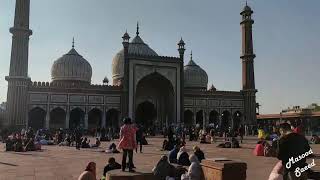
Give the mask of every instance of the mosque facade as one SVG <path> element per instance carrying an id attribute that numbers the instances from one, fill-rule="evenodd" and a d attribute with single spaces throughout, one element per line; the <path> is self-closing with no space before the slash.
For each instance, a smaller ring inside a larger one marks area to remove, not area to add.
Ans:
<path id="1" fill-rule="evenodd" d="M 112 85 L 109 85 L 109 81 L 106 77 L 101 85 L 91 84 L 92 68 L 89 62 L 77 52 L 74 46 L 65 54 L 53 62 L 51 69 L 51 82 L 34 82 L 28 75 L 28 61 L 29 37 L 33 34 L 29 27 L 30 0 L 16 0 L 14 26 L 9 30 L 13 34 L 9 75 L 5 77 L 8 82 L 7 107 L 7 117 L 4 124 L 8 126 L 57 129 L 55 128 L 71 128 L 81 127 L 88 129 L 100 127 L 119 127 L 122 118 L 128 116 L 132 118 L 137 123 L 147 127 L 155 127 L 160 128 L 172 125 L 192 126 L 197 124 L 201 126 L 218 125 L 223 128 L 236 128 L 241 124 L 256 124 L 256 92 L 254 76 L 254 58 L 252 38 L 252 25 L 254 21 L 250 18 L 253 12 L 247 4 L 241 12 L 242 50 L 241 57 L 242 65 L 242 89 L 238 91 L 225 91 L 217 90 L 212 84 L 208 89 L 208 77 L 206 71 L 198 65 L 191 55 L 190 59 L 185 57 L 185 42 L 181 39 L 178 43 L 178 57 L 161 56 L 147 44 L 143 40 L 138 27 L 135 36 L 131 39 L 127 31 L 122 38 L 123 49 L 116 53 L 112 62 Z"/>

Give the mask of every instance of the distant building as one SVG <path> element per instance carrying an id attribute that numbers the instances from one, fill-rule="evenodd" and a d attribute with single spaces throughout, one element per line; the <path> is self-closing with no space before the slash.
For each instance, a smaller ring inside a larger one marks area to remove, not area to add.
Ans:
<path id="1" fill-rule="evenodd" d="M 301 122 L 304 126 L 305 127 L 307 132 L 320 132 L 320 112 L 318 108 L 319 106 L 314 103 L 304 108 L 303 108 L 299 106 L 287 107 L 289 108 L 283 110 L 278 114 L 263 114 L 257 115 L 257 121 L 259 125 L 265 126 L 269 126 L 279 124 L 285 122 L 289 122 L 293 124 L 299 123 Z"/>
<path id="2" fill-rule="evenodd" d="M 32 82 L 28 76 L 28 58 L 29 36 L 33 34 L 29 27 L 30 0 L 16 0 L 16 6 L 14 26 L 9 30 L 12 34 L 12 49 L 9 74 L 6 78 L 8 82 L 7 108 L 8 116 L 6 124 L 21 127 L 30 126 L 34 128 L 69 128 L 82 127 L 86 129 L 101 127 L 111 127 L 118 128 L 121 123 L 121 118 L 128 116 L 133 118 L 135 122 L 140 124 L 147 128 L 154 128 L 161 129 L 166 126 L 173 125 L 182 125 L 189 126 L 197 124 L 204 126 L 211 124 L 218 124 L 224 128 L 232 127 L 236 128 L 241 124 L 256 124 L 256 92 L 254 74 L 254 60 L 255 56 L 253 49 L 252 26 L 254 22 L 251 16 L 253 12 L 247 4 L 241 12 L 242 46 L 241 60 L 242 64 L 242 89 L 238 91 L 221 91 L 212 86 L 208 89 L 208 77 L 206 71 L 197 65 L 191 54 L 189 62 L 185 64 L 185 42 L 181 39 L 178 43 L 178 57 L 161 56 L 142 40 L 138 25 L 135 37 L 130 42 L 130 35 L 126 32 L 123 36 L 123 49 L 116 53 L 112 62 L 112 85 L 108 85 L 109 81 L 106 77 L 101 85 L 91 85 L 92 69 L 90 63 L 76 51 L 73 43 L 72 47 L 66 54 L 54 61 L 51 70 L 51 82 Z"/>

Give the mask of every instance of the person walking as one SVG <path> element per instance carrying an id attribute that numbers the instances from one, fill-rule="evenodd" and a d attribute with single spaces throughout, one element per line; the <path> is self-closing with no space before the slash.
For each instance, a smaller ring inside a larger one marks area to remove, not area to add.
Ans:
<path id="1" fill-rule="evenodd" d="M 143 131 L 142 126 L 139 126 L 137 127 L 138 129 L 136 133 L 136 139 L 138 145 L 139 143 L 140 147 L 140 153 L 142 153 L 143 138 Z M 138 150 L 138 146 L 136 149 L 136 154 Z"/>
<path id="2" fill-rule="evenodd" d="M 76 129 L 75 130 L 75 134 L 74 132 L 76 144 L 76 149 L 80 150 L 81 142 L 82 135 L 79 128 L 78 128 Z"/>
<path id="3" fill-rule="evenodd" d="M 123 119 L 124 124 L 120 130 L 120 141 L 118 145 L 118 148 L 123 150 L 122 165 L 122 171 L 125 171 L 126 167 L 127 162 L 126 164 L 127 155 L 128 156 L 129 162 L 128 164 L 129 172 L 135 172 L 133 169 L 133 150 L 137 147 L 136 138 L 136 134 L 137 128 L 133 125 L 132 124 L 131 118 L 127 117 Z"/>

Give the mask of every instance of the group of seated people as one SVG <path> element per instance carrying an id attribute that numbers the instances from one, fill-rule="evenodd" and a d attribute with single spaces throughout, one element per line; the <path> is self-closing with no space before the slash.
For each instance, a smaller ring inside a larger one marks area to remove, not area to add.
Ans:
<path id="1" fill-rule="evenodd" d="M 275 139 L 273 140 L 271 145 L 265 140 L 261 140 L 257 142 L 255 149 L 253 150 L 253 154 L 256 156 L 274 157 L 276 156 L 276 151 L 278 143 L 278 141 L 279 140 Z"/>
<path id="2" fill-rule="evenodd" d="M 156 165 L 152 170 L 157 180 L 173 180 L 177 179 L 186 180 L 198 180 L 202 179 L 203 176 L 202 171 L 200 164 L 200 162 L 195 154 L 193 154 L 188 158 L 189 164 L 188 172 L 185 168 L 181 167 L 176 167 L 169 162 L 167 156 L 162 156 L 158 163 Z"/>
<path id="3" fill-rule="evenodd" d="M 87 137 L 83 137 L 85 138 L 81 138 L 81 148 L 98 148 L 101 144 L 100 140 L 98 139 L 100 138 L 96 138 L 96 140 L 95 144 L 90 144 L 90 139 L 89 141 Z"/>
<path id="4" fill-rule="evenodd" d="M 165 151 L 169 151 L 173 149 L 175 145 L 184 146 L 185 146 L 186 143 L 184 139 L 182 139 L 179 137 L 174 137 L 174 138 L 167 140 L 166 139 L 163 141 L 162 150 Z"/>
<path id="5" fill-rule="evenodd" d="M 179 145 L 175 145 L 175 147 L 170 151 L 168 155 L 169 157 L 169 162 L 172 163 L 177 164 L 183 166 L 189 166 L 191 163 L 189 159 L 189 155 L 185 146 L 181 146 L 181 148 Z M 194 146 L 193 148 L 193 152 L 196 157 L 197 157 L 200 162 L 204 159 L 205 159 L 204 153 L 203 152 L 198 146 Z"/>
<path id="6" fill-rule="evenodd" d="M 6 140 L 5 139 L 6 147 L 6 151 L 13 151 L 17 152 L 32 151 L 39 150 L 41 149 L 41 145 L 37 142 L 34 141 L 34 138 L 25 136 L 20 135 L 22 134 L 17 133 L 15 134 L 8 136 Z"/>
<path id="7" fill-rule="evenodd" d="M 215 142 L 216 141 L 215 137 L 215 133 L 214 129 L 211 129 L 208 134 L 205 130 L 200 130 L 199 135 L 201 145 L 202 144 L 208 144 L 212 143 L 211 144 Z"/>
<path id="8" fill-rule="evenodd" d="M 239 141 L 234 137 L 230 137 L 232 138 L 227 138 L 225 142 L 218 144 L 217 147 L 224 148 L 240 148 Z"/>

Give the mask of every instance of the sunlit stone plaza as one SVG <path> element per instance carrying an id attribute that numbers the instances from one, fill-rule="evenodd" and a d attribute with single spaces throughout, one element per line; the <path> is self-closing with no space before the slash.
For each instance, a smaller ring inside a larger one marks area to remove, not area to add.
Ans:
<path id="1" fill-rule="evenodd" d="M 3 152 L 4 144 L 1 144 L 0 161 L 0 180 L 14 180 L 18 179 L 25 180 L 66 180 L 77 179 L 79 175 L 84 169 L 88 162 L 93 161 L 97 163 L 97 179 L 102 176 L 103 169 L 106 164 L 109 157 L 115 157 L 116 161 L 121 163 L 122 154 L 108 154 L 103 152 L 111 142 L 103 142 L 101 148 L 95 149 L 86 149 L 76 150 L 75 147 L 58 146 L 54 145 L 50 146 L 42 146 L 43 151 L 23 152 Z M 247 180 L 266 180 L 275 164 L 278 160 L 276 158 L 268 157 L 262 157 L 254 156 L 252 152 L 257 141 L 256 137 L 247 137 L 241 147 L 236 149 L 230 148 L 216 148 L 217 144 L 223 140 L 218 138 L 218 142 L 214 144 L 201 144 L 198 142 L 193 141 L 191 142 L 187 141 L 188 154 L 192 153 L 192 146 L 197 145 L 204 151 L 206 158 L 224 158 L 234 160 L 238 160 L 247 163 Z M 151 171 L 162 155 L 167 153 L 167 151 L 160 151 L 164 139 L 159 137 L 155 137 L 151 138 L 147 138 L 149 145 L 143 146 L 143 153 L 134 153 L 134 163 L 138 171 L 140 170 Z M 315 157 L 308 159 L 309 162 L 314 158 L 316 164 L 320 164 L 320 145 L 313 145 L 312 148 L 315 153 Z M 320 170 L 320 166 L 318 165 L 312 170 Z"/>

